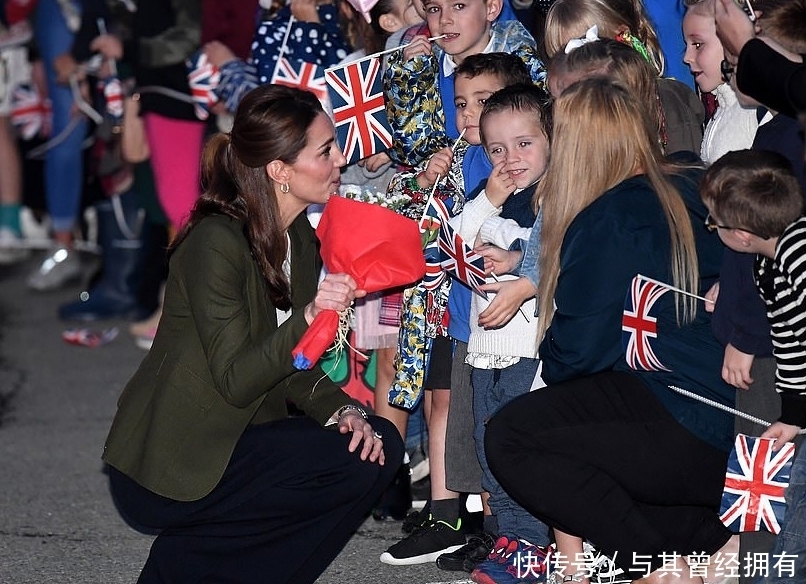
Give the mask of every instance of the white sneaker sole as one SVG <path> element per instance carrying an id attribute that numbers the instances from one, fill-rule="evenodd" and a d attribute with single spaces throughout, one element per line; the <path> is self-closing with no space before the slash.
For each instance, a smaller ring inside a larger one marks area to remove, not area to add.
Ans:
<path id="1" fill-rule="evenodd" d="M 380 561 L 385 564 L 392 565 L 412 565 L 435 562 L 438 557 L 445 553 L 450 553 L 455 551 L 462 547 L 463 544 L 448 547 L 438 551 L 418 556 L 403 558 L 396 558 L 388 552 L 384 552 L 380 557 Z"/>

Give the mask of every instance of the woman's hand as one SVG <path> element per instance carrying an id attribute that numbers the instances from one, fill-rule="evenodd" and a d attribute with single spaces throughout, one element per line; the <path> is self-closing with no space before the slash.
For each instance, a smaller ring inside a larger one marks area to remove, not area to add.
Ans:
<path id="1" fill-rule="evenodd" d="M 704 303 L 704 307 L 706 312 L 712 313 L 714 311 L 715 305 L 718 299 L 720 287 L 719 281 L 716 281 L 709 289 L 704 296 L 708 301 Z"/>
<path id="2" fill-rule="evenodd" d="M 726 52 L 738 57 L 744 44 L 755 37 L 755 26 L 746 13 L 736 4 L 735 0 L 716 0 L 715 5 L 715 17 L 717 34 Z"/>
<path id="3" fill-rule="evenodd" d="M 357 289 L 357 284 L 351 276 L 342 273 L 340 274 L 327 274 L 320 284 L 314 300 L 306 306 L 304 313 L 307 323 L 311 324 L 316 316 L 323 310 L 333 310 L 337 312 L 341 312 L 350 306 L 355 298 L 360 298 L 366 295 L 366 291 Z"/>
<path id="4" fill-rule="evenodd" d="M 492 329 L 499 328 L 507 324 L 517 313 L 524 301 L 535 295 L 536 290 L 529 278 L 521 277 L 517 279 L 486 284 L 480 287 L 486 292 L 493 292 L 497 294 L 492 300 L 487 308 L 479 314 L 478 325 L 486 329 Z"/>
<path id="5" fill-rule="evenodd" d="M 763 438 L 773 438 L 776 440 L 773 446 L 773 450 L 776 451 L 780 449 L 786 442 L 791 442 L 798 434 L 801 428 L 796 426 L 777 421 L 770 426 L 761 436 Z"/>
<path id="6" fill-rule="evenodd" d="M 403 62 L 410 60 L 415 57 L 431 54 L 432 50 L 432 46 L 431 43 L 425 35 L 418 35 L 413 37 L 411 41 L 403 50 Z"/>
<path id="7" fill-rule="evenodd" d="M 349 452 L 355 452 L 363 440 L 363 446 L 360 453 L 361 460 L 368 460 L 371 462 L 378 462 L 382 467 L 385 463 L 385 455 L 383 451 L 383 440 L 381 434 L 375 432 L 368 421 L 359 413 L 355 410 L 346 410 L 340 417 L 338 423 L 338 431 L 343 434 L 352 433 L 352 437 L 348 447 Z"/>

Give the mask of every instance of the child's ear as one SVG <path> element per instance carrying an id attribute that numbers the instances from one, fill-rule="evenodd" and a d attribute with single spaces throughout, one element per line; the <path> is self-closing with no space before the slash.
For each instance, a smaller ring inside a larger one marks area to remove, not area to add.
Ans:
<path id="1" fill-rule="evenodd" d="M 758 236 L 739 228 L 733 229 L 734 235 L 741 245 L 749 251 L 751 250 L 755 251 L 755 246 Z"/>
<path id="2" fill-rule="evenodd" d="M 391 34 L 403 27 L 404 23 L 395 15 L 391 13 L 385 13 L 379 17 L 378 22 L 379 26 L 386 32 Z"/>
<path id="3" fill-rule="evenodd" d="M 486 0 L 487 8 L 487 21 L 490 22 L 494 21 L 499 15 L 501 13 L 503 6 L 503 0 Z"/>

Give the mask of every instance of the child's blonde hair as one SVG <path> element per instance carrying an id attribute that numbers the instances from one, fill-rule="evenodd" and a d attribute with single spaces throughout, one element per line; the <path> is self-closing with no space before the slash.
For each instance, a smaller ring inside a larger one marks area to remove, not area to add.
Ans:
<path id="1" fill-rule="evenodd" d="M 623 86 L 600 76 L 572 83 L 555 102 L 551 163 L 537 190 L 536 197 L 542 202 L 543 228 L 540 252 L 539 308 L 540 320 L 538 339 L 542 339 L 554 313 L 554 299 L 560 268 L 560 252 L 568 227 L 577 215 L 607 191 L 636 174 L 644 174 L 655 192 L 667 218 L 671 242 L 671 274 L 675 286 L 696 293 L 699 279 L 697 258 L 693 230 L 685 203 L 668 176 L 676 168 L 664 162 L 657 138 L 657 126 L 644 103 Z M 676 298 L 678 321 L 690 323 L 696 312 L 696 304 L 692 298 L 679 294 Z"/>
<path id="2" fill-rule="evenodd" d="M 610 39 L 603 39 L 583 45 L 568 54 L 557 54 L 552 60 L 559 58 L 563 63 L 559 75 L 565 74 L 577 79 L 598 75 L 602 76 L 622 84 L 646 104 L 652 117 L 656 121 L 657 135 L 660 142 L 664 143 L 665 129 L 664 116 L 658 92 L 658 78 L 654 69 L 638 52 L 618 41 Z"/>
<path id="3" fill-rule="evenodd" d="M 657 34 L 643 7 L 641 0 L 556 0 L 547 13 L 545 22 L 544 43 L 548 58 L 564 49 L 569 40 L 584 37 L 589 27 L 597 26 L 600 38 L 615 38 L 626 29 L 634 37 L 645 47 L 649 59 L 660 76 L 663 72 L 664 60 Z"/>

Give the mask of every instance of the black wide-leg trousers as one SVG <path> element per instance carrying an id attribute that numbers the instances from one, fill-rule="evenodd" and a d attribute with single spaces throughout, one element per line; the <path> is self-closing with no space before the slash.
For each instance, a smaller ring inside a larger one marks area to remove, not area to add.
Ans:
<path id="1" fill-rule="evenodd" d="M 543 388 L 513 400 L 493 417 L 487 425 L 485 447 L 490 468 L 504 489 L 529 512 L 553 527 L 589 540 L 637 578 L 660 567 L 671 554 L 712 554 L 726 543 L 731 535 L 718 518 L 728 454 L 704 442 L 680 425 L 639 378 L 628 373 L 608 372 Z"/>
<path id="2" fill-rule="evenodd" d="M 343 435 L 334 429 L 322 427 L 311 418 L 299 417 L 249 427 L 239 441 L 222 479 L 211 493 L 199 500 L 190 502 L 177 501 L 154 494 L 113 468 L 109 468 L 111 489 L 115 501 L 125 518 L 136 527 L 160 530 L 138 581 L 142 584 L 161 583 L 301 583 L 314 582 L 338 554 L 365 518 L 372 505 L 391 481 L 403 459 L 403 444 L 394 426 L 385 419 L 372 416 L 370 420 L 374 429 L 384 435 L 385 466 L 360 460 L 358 452 L 348 453 L 349 434 Z"/>

